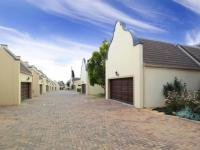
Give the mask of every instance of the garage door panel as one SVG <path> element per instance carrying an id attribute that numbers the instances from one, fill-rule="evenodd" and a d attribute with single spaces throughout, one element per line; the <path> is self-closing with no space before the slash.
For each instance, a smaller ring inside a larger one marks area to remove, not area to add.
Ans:
<path id="1" fill-rule="evenodd" d="M 22 82 L 21 85 L 21 100 L 29 99 L 30 97 L 30 83 Z"/>
<path id="2" fill-rule="evenodd" d="M 82 92 L 81 90 L 82 94 L 86 94 L 86 84 L 82 84 L 81 87 Z"/>
<path id="3" fill-rule="evenodd" d="M 114 79 L 110 80 L 110 95 L 111 99 L 113 99 L 117 100 L 131 104 L 133 104 L 133 78 L 122 78 L 118 79 Z"/>
<path id="4" fill-rule="evenodd" d="M 42 91 L 42 84 L 40 84 L 40 94 L 44 93 Z"/>

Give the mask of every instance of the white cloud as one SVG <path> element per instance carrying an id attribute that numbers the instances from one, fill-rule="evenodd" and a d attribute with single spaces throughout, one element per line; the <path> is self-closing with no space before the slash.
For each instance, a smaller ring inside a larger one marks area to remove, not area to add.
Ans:
<path id="1" fill-rule="evenodd" d="M 147 6 L 149 5 L 143 5 L 145 4 L 141 3 L 141 1 L 126 0 L 120 1 L 122 0 L 116 0 L 118 1 L 123 5 L 132 10 L 146 17 L 150 17 L 155 18 L 159 15 L 163 14 L 159 12 L 157 12 L 155 8 L 153 9 L 151 9 Z"/>
<path id="2" fill-rule="evenodd" d="M 134 12 L 138 13 L 138 14 L 143 16 L 144 17 L 148 19 L 151 19 L 151 21 L 156 21 L 157 23 L 159 18 L 159 22 L 161 20 L 165 21 L 168 20 L 179 22 L 181 22 L 180 21 L 172 11 L 168 8 L 164 6 L 164 7 L 161 5 L 150 5 L 148 4 L 144 5 L 144 3 L 139 0 L 116 0 L 118 1 L 123 5 Z M 151 3 L 150 1 L 146 3 Z M 152 7 L 153 6 L 155 7 Z"/>
<path id="3" fill-rule="evenodd" d="M 174 0 L 175 2 L 187 8 L 196 13 L 200 15 L 200 1 L 198 0 Z"/>
<path id="4" fill-rule="evenodd" d="M 81 43 L 69 40 L 62 37 L 50 37 L 49 42 L 41 39 L 36 39 L 32 37 L 27 33 L 24 33 L 14 29 L 2 26 L 0 26 L 0 43 L 8 44 L 10 50 L 18 56 L 22 56 L 22 60 L 27 61 L 32 65 L 34 65 L 40 69 L 52 79 L 55 80 L 63 80 L 65 81 L 69 79 L 71 74 L 71 65 L 74 70 L 76 75 L 76 76 L 80 76 L 80 70 L 82 59 L 83 57 L 87 58 L 92 54 L 90 53 L 98 47 L 87 44 Z"/>
<path id="5" fill-rule="evenodd" d="M 193 30 L 191 31 L 186 33 L 186 43 L 189 45 L 195 45 L 200 44 L 200 30 Z"/>
<path id="6" fill-rule="evenodd" d="M 134 18 L 129 16 L 121 11 L 113 7 L 107 3 L 102 0 L 50 0 L 52 1 L 46 0 L 26 0 L 29 2 L 33 4 L 43 10 L 50 13 L 56 13 L 54 14 L 70 17 L 74 19 L 86 21 L 94 24 L 102 26 L 114 24 L 115 20 L 120 20 L 126 23 L 134 26 L 141 29 L 146 29 L 149 31 L 163 32 L 164 30 L 158 27 L 152 25 L 148 23 L 135 19 Z"/>

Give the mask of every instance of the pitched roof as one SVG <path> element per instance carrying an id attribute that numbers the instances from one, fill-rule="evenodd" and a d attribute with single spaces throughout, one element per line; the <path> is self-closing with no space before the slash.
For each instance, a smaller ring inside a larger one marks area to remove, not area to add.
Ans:
<path id="1" fill-rule="evenodd" d="M 162 67 L 167 68 L 174 68 L 185 69 L 200 70 L 200 66 L 193 60 L 182 50 L 176 45 L 169 43 L 158 41 L 151 40 L 145 39 L 140 39 L 140 43 L 143 44 L 143 57 L 145 65 L 152 66 Z M 200 59 L 200 54 L 199 57 Z"/>
<path id="2" fill-rule="evenodd" d="M 26 65 L 22 63 L 24 62 L 20 62 L 20 73 L 29 74 L 27 75 L 32 75 L 31 71 L 25 66 Z"/>
<path id="3" fill-rule="evenodd" d="M 15 60 L 20 60 L 20 57 L 15 55 L 16 54 L 14 54 L 8 49 L 6 45 L 0 44 L 0 47 L 4 50 Z"/>
<path id="4" fill-rule="evenodd" d="M 183 48 L 192 56 L 197 60 L 200 62 L 200 48 L 198 47 L 187 46 L 181 45 L 182 49 Z"/>

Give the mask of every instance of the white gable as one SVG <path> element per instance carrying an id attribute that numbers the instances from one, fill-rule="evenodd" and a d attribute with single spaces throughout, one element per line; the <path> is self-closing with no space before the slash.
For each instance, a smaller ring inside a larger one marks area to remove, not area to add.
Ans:
<path id="1" fill-rule="evenodd" d="M 125 52 L 127 50 L 132 50 L 133 48 L 133 41 L 132 34 L 130 32 L 126 30 L 123 24 L 119 22 L 117 22 L 115 28 L 113 35 L 113 38 L 109 49 L 108 56 L 108 61 L 110 56 L 112 57 L 114 53 L 120 53 L 119 51 Z"/>
<path id="2" fill-rule="evenodd" d="M 81 84 L 86 84 L 87 82 L 87 77 L 86 64 L 86 60 L 84 59 L 82 60 L 81 73 Z"/>
<path id="3" fill-rule="evenodd" d="M 106 99 L 110 98 L 109 95 L 109 80 L 112 79 L 120 78 L 133 77 L 134 81 L 133 86 L 134 84 L 134 92 L 133 90 L 134 96 L 134 105 L 137 107 L 142 107 L 143 105 L 141 100 L 143 99 L 143 89 L 143 49 L 141 44 L 134 45 L 133 40 L 132 34 L 125 27 L 122 23 L 118 22 L 117 21 L 113 35 L 113 38 L 111 44 L 109 48 L 108 55 L 106 62 Z"/>

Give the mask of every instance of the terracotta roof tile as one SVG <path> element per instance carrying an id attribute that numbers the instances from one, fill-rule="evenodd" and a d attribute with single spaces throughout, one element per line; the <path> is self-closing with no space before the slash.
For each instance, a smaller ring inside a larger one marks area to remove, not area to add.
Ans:
<path id="1" fill-rule="evenodd" d="M 144 48 L 143 55 L 144 63 L 147 65 L 152 65 L 169 68 L 169 67 L 172 68 L 189 69 L 200 70 L 200 66 L 186 54 L 176 45 L 159 41 L 150 40 L 144 39 L 140 39 L 141 43 L 142 45 L 143 43 L 143 50 Z M 200 54 L 199 57 L 200 59 Z"/>

